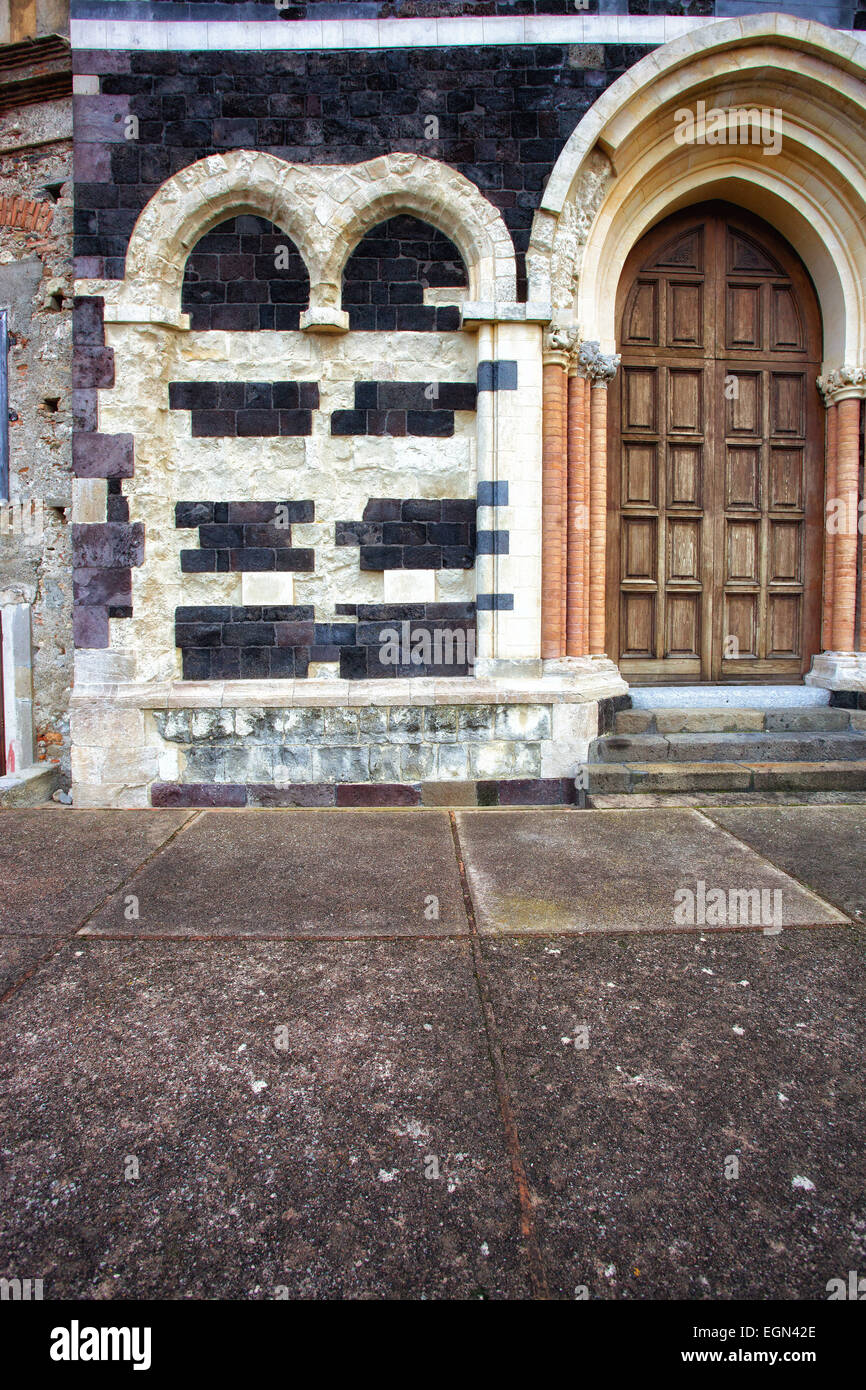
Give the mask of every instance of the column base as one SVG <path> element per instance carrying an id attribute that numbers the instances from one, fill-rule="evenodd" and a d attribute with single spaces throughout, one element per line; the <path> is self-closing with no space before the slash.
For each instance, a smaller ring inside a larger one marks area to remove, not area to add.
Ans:
<path id="1" fill-rule="evenodd" d="M 813 659 L 812 668 L 805 678 L 805 684 L 830 690 L 866 691 L 866 652 L 850 651 L 827 651 L 816 655 Z"/>
<path id="2" fill-rule="evenodd" d="M 544 679 L 563 679 L 580 682 L 587 680 L 594 683 L 601 681 L 609 683 L 610 688 L 604 690 L 604 696 L 626 694 L 629 687 L 620 673 L 616 664 L 604 654 L 597 654 L 578 657 L 573 656 L 545 659 L 542 663 Z"/>

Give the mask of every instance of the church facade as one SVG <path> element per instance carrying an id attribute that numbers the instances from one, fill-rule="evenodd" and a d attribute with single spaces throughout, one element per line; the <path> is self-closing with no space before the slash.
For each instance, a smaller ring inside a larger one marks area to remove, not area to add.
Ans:
<path id="1" fill-rule="evenodd" d="M 866 39 L 854 6 L 825 6 L 821 24 L 796 13 L 602 14 L 572 4 L 204 5 L 73 0 L 76 244 L 73 546 L 75 670 L 71 709 L 73 789 L 77 806 L 447 805 L 573 802 L 589 745 L 635 685 L 809 685 L 856 704 L 866 692 L 866 586 L 863 449 L 866 384 Z"/>

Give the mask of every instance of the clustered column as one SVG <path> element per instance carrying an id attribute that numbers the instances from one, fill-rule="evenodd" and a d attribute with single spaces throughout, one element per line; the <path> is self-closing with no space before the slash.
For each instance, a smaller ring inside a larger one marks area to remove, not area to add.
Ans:
<path id="1" fill-rule="evenodd" d="M 607 386 L 617 371 L 619 356 L 601 354 L 598 342 L 581 342 L 577 327 L 557 327 L 546 330 L 544 358 L 542 599 L 542 656 L 547 659 L 604 654 L 607 481 Z"/>

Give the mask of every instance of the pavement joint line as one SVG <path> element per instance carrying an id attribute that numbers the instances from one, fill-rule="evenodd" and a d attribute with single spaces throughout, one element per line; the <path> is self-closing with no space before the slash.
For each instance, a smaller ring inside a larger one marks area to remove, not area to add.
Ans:
<path id="1" fill-rule="evenodd" d="M 105 908 L 110 900 L 130 884 L 137 874 L 162 852 L 189 826 L 198 820 L 202 813 L 201 809 L 196 809 L 186 818 L 156 847 L 118 884 L 109 891 L 97 905 L 86 915 L 72 934 L 72 938 L 80 936 L 96 913 Z"/>
<path id="2" fill-rule="evenodd" d="M 109 942 L 135 944 L 141 941 L 183 943 L 207 942 L 211 943 L 268 942 L 272 943 L 289 942 L 318 942 L 329 943 L 352 942 L 378 942 L 421 941 L 429 944 L 445 941 L 466 942 L 467 933 L 450 931 L 436 934 L 386 933 L 346 934 L 342 933 L 326 934 L 316 933 L 278 934 L 228 933 L 207 934 L 115 933 L 95 932 L 78 936 L 73 939 L 88 943 Z"/>
<path id="3" fill-rule="evenodd" d="M 778 872 L 782 873 L 794 883 L 808 896 L 823 907 L 832 909 L 842 914 L 843 920 L 836 923 L 802 924 L 809 926 L 853 926 L 858 925 L 836 902 L 821 895 L 808 884 L 793 874 L 769 856 L 764 854 L 725 826 L 715 821 L 708 812 L 694 807 L 696 814 L 717 830 L 729 836 L 734 842 L 764 863 L 769 865 Z"/>
<path id="4" fill-rule="evenodd" d="M 104 898 L 67 934 L 57 940 L 32 966 L 13 982 L 0 997 L 0 1008 L 45 964 L 60 952 L 67 945 L 78 937 L 94 914 L 105 906 L 112 896 L 121 891 L 136 873 L 169 843 L 193 820 L 197 819 L 200 812 L 196 811 L 182 822 L 134 871 L 108 892 Z M 35 933 L 11 933 L 1 932 L 0 938 L 15 940 L 25 936 L 39 935 Z"/>
<path id="5" fill-rule="evenodd" d="M 490 988 L 484 967 L 480 937 L 464 862 L 455 812 L 451 809 L 448 814 L 467 920 L 477 988 L 484 1021 L 488 1047 L 506 1139 L 506 1144 L 520 1212 L 520 1231 L 527 1257 L 532 1298 L 539 1300 L 549 1300 L 547 1277 L 535 1220 L 535 1198 L 530 1188 L 523 1159 L 520 1138 L 509 1088 L 503 1050 Z"/>

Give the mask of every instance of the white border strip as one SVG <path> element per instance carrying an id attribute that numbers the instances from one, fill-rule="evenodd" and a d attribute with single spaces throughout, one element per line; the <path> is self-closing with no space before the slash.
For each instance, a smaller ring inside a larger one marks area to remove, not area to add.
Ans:
<path id="1" fill-rule="evenodd" d="M 264 21 L 140 21 L 71 19 L 71 42 L 74 49 L 103 50 L 193 51 L 320 50 L 533 45 L 593 43 L 662 45 L 690 31 L 719 21 L 713 17 L 581 15 L 575 16 L 411 18 L 378 20 Z"/>

